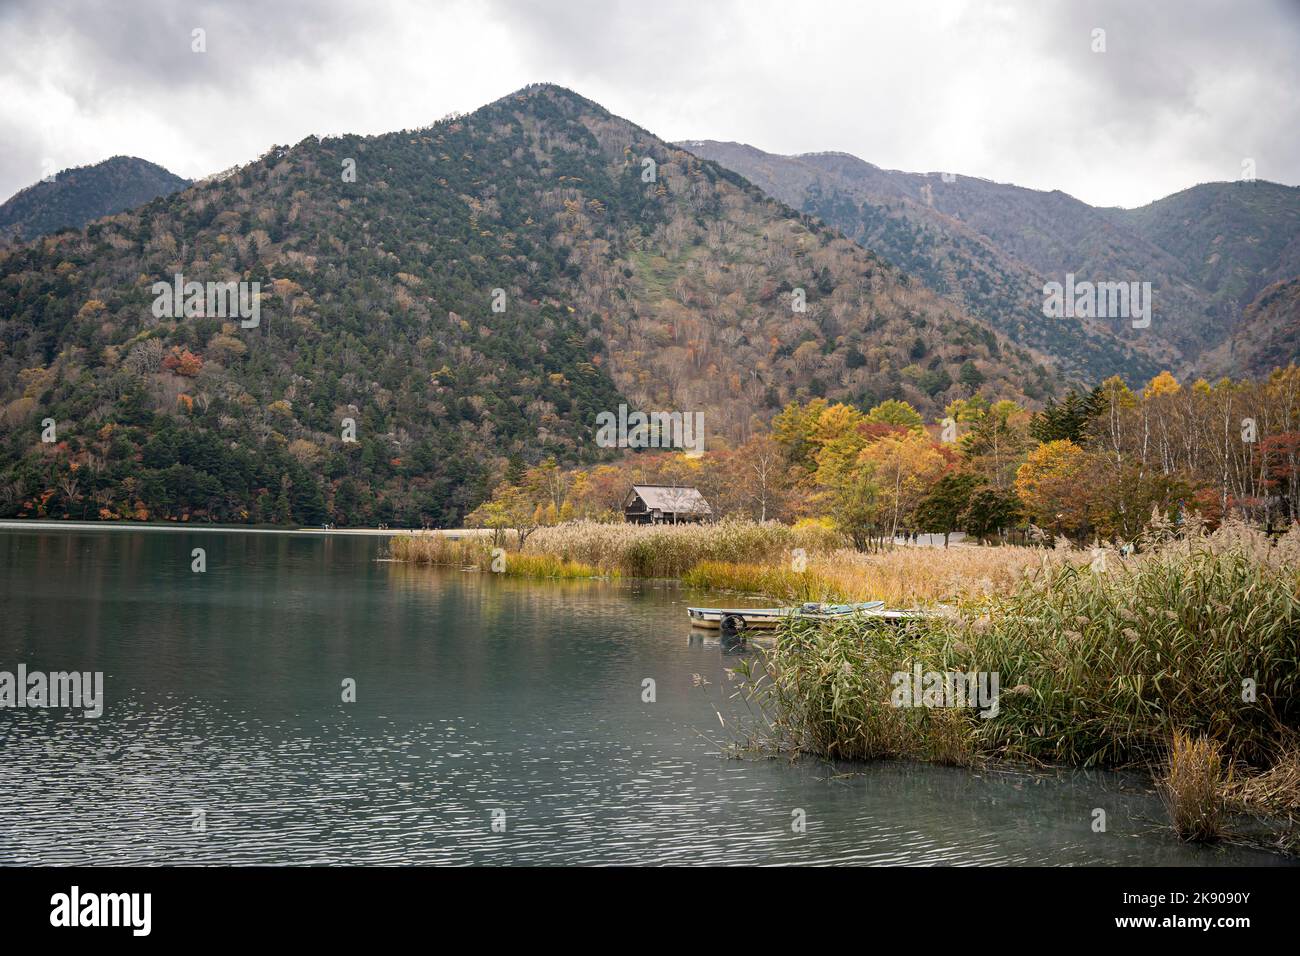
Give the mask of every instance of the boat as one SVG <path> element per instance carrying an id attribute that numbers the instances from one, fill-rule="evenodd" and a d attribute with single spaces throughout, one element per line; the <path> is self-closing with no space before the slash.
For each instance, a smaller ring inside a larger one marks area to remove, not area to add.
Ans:
<path id="1" fill-rule="evenodd" d="M 739 619 L 737 626 L 748 629 L 777 627 L 784 620 L 791 617 L 814 620 L 834 620 L 860 615 L 874 617 L 909 619 L 917 614 L 913 612 L 886 610 L 883 600 L 852 604 L 834 604 L 810 602 L 795 606 L 770 608 L 719 608 L 687 607 L 692 627 L 711 629 L 720 629 L 725 618 Z"/>

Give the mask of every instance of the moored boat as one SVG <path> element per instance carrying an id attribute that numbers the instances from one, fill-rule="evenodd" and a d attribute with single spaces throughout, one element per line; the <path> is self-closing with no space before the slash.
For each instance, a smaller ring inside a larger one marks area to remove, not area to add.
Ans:
<path id="1" fill-rule="evenodd" d="M 831 604 L 811 602 L 789 607 L 763 608 L 717 608 L 687 607 L 688 613 L 692 627 L 719 629 L 724 618 L 736 617 L 742 620 L 745 628 L 770 628 L 778 626 L 782 621 L 791 616 L 815 620 L 831 620 L 859 615 L 878 617 L 911 616 L 910 612 L 886 611 L 883 600 L 852 604 Z"/>

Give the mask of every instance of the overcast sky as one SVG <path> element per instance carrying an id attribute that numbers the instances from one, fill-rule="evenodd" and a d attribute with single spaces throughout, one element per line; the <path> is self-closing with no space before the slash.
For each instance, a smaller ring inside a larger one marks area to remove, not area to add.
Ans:
<path id="1" fill-rule="evenodd" d="M 1300 0 L 1005 0 L 985 0 L 607 0 L 600 2 L 529 0 L 228 0 L 195 4 L 165 0 L 0 0 L 0 199 L 54 171 L 124 153 L 148 159 L 191 178 L 254 159 L 272 144 L 296 143 L 308 134 L 375 133 L 428 124 L 451 111 L 469 111 L 534 81 L 564 84 L 668 140 L 703 138 L 742 141 L 776 153 L 844 150 L 880 166 L 913 171 L 948 171 L 1066 192 L 1097 205 L 1140 205 L 1199 182 L 1238 179 L 1248 158 L 1260 178 L 1295 185 L 1300 178 Z M 206 53 L 191 52 L 195 28 L 206 30 Z M 1104 30 L 1105 52 L 1093 52 L 1095 30 Z"/>

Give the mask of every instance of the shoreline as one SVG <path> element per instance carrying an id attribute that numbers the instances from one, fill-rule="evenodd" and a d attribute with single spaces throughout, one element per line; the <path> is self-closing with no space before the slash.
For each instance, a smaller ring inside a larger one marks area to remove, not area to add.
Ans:
<path id="1" fill-rule="evenodd" d="M 481 529 L 419 529 L 397 528 L 388 529 L 366 528 L 286 528 L 175 522 L 166 524 L 127 522 L 30 520 L 21 519 L 0 519 L 0 530 L 78 530 L 193 531 L 231 533 L 249 533 L 322 536 L 341 535 L 389 537 L 401 535 L 446 537 L 452 540 L 482 536 L 492 532 Z"/>

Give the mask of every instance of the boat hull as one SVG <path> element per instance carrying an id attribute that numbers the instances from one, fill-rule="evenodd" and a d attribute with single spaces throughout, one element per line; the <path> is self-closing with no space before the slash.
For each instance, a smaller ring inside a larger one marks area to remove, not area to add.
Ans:
<path id="1" fill-rule="evenodd" d="M 734 616 L 741 618 L 746 629 L 769 629 L 777 627 L 791 615 L 801 619 L 820 620 L 834 620 L 858 615 L 880 617 L 907 613 L 885 611 L 883 602 L 869 602 L 864 604 L 850 605 L 825 605 L 770 608 L 709 608 L 687 607 L 688 615 L 693 628 L 720 630 L 723 617 Z"/>

